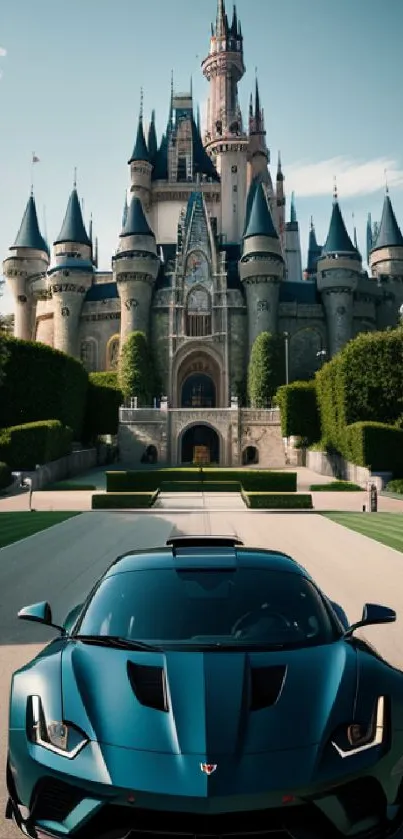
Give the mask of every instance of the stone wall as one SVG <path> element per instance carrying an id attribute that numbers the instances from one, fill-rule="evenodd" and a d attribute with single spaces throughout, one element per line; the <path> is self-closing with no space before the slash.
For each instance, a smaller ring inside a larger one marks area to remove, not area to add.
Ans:
<path id="1" fill-rule="evenodd" d="M 280 414 L 277 410 L 264 410 L 242 409 L 240 413 L 240 464 L 245 463 L 245 455 L 247 447 L 254 447 L 257 452 L 256 466 L 273 469 L 282 468 L 286 466 L 285 449 L 281 433 Z"/>
<path id="2" fill-rule="evenodd" d="M 121 462 L 130 466 L 139 466 L 149 446 L 154 446 L 157 451 L 157 463 L 166 464 L 168 460 L 167 446 L 168 442 L 168 412 L 158 409 L 139 409 L 135 410 L 121 409 L 120 413 L 121 421 L 119 425 L 118 436 L 119 457 Z"/>
<path id="3" fill-rule="evenodd" d="M 98 463 L 96 448 L 90 448 L 76 451 L 67 456 L 43 465 L 33 472 L 22 472 L 23 477 L 31 479 L 33 491 L 40 490 L 50 483 L 73 477 L 81 473 L 96 467 Z"/>
<path id="4" fill-rule="evenodd" d="M 392 477 L 392 473 L 385 472 L 379 473 L 371 473 L 370 469 L 352 464 L 339 455 L 330 455 L 325 452 L 313 451 L 307 451 L 306 456 L 306 466 L 319 474 L 344 480 L 351 481 L 363 487 L 370 481 L 376 485 L 378 490 L 382 490 Z"/>

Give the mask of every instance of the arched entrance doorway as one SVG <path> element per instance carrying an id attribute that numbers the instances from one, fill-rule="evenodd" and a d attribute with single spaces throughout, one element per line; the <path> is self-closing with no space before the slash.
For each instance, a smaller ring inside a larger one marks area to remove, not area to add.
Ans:
<path id="1" fill-rule="evenodd" d="M 199 463 L 200 465 L 210 463 L 219 464 L 220 444 L 218 433 L 211 427 L 206 425 L 201 424 L 199 425 L 193 425 L 184 432 L 181 441 L 181 462 L 184 464 Z"/>
<path id="2" fill-rule="evenodd" d="M 193 373 L 186 378 L 182 386 L 181 399 L 181 407 L 186 408 L 216 408 L 216 388 L 213 379 L 208 375 L 204 373 Z"/>

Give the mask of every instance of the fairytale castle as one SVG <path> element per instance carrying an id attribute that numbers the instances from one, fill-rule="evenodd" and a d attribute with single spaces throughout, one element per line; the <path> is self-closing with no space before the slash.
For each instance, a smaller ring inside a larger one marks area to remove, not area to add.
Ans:
<path id="1" fill-rule="evenodd" d="M 288 215 L 280 156 L 273 180 L 258 85 L 251 100 L 247 125 L 240 109 L 237 87 L 245 72 L 242 29 L 235 9 L 228 19 L 223 0 L 218 0 L 216 22 L 212 27 L 209 52 L 201 67 L 210 89 L 206 129 L 203 133 L 191 93 L 172 94 L 166 130 L 158 143 L 153 112 L 147 133 L 144 128 L 142 106 L 134 146 L 129 160 L 130 186 L 125 200 L 121 232 L 110 270 L 98 269 L 97 243 L 85 226 L 76 187 L 72 190 L 61 229 L 51 252 L 38 226 L 34 195 L 29 198 L 21 226 L 2 268 L 15 299 L 15 336 L 40 341 L 79 358 L 90 371 L 114 369 L 124 341 L 133 330 L 145 331 L 151 342 L 164 391 L 160 408 L 122 413 L 121 436 L 128 458 L 136 462 L 148 451 L 152 458 L 175 463 L 193 460 L 196 447 L 206 458 L 226 465 L 249 461 L 278 466 L 283 455 L 270 440 L 279 439 L 272 413 L 239 408 L 237 398 L 244 385 L 251 346 L 262 331 L 284 334 L 290 380 L 312 376 L 325 356 L 330 357 L 359 332 L 396 326 L 403 297 L 403 239 L 387 193 L 380 224 L 367 227 L 369 275 L 364 270 L 355 237 L 349 238 L 335 194 L 326 244 L 318 245 L 313 224 L 310 231 L 307 266 L 302 270 L 299 225 L 293 196 Z"/>

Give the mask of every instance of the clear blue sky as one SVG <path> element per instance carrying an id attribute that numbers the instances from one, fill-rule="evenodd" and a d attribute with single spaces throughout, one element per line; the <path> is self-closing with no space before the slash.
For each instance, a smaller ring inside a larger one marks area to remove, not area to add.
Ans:
<path id="1" fill-rule="evenodd" d="M 0 97 L 2 121 L 0 140 L 0 258 L 5 256 L 15 237 L 30 189 L 31 154 L 34 150 L 42 162 L 35 167 L 35 191 L 41 223 L 45 205 L 49 241 L 58 234 L 77 165 L 79 194 L 84 197 L 86 219 L 93 212 L 95 232 L 100 240 L 100 267 L 108 268 L 120 229 L 124 191 L 128 183 L 127 161 L 133 145 L 139 109 L 140 87 L 144 88 L 145 118 L 155 107 L 159 134 L 166 123 L 172 67 L 177 91 L 189 88 L 191 74 L 195 98 L 203 105 L 209 90 L 199 67 L 209 48 L 210 23 L 217 13 L 215 0 L 46 0 L 2 0 L 0 47 L 8 54 L 0 56 Z M 400 221 L 403 225 L 403 110 L 401 106 L 403 0 L 238 0 L 238 13 L 242 23 L 247 71 L 239 89 L 245 116 L 257 66 L 273 169 L 281 148 L 288 200 L 294 186 L 303 248 L 305 254 L 310 214 L 314 216 L 319 241 L 325 240 L 331 207 L 332 175 L 337 174 L 341 206 L 350 230 L 354 212 L 360 244 L 364 250 L 366 213 L 372 211 L 374 219 L 380 218 L 384 187 L 383 169 L 388 168 L 391 197 Z M 10 305 L 5 295 L 0 305 L 6 311 Z"/>

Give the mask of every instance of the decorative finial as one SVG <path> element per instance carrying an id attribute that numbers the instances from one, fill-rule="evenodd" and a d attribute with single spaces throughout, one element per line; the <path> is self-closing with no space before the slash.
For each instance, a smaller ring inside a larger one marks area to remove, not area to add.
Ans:
<path id="1" fill-rule="evenodd" d="M 389 190 L 387 173 L 387 169 L 385 168 L 384 172 L 385 180 L 385 187 L 386 195 L 388 195 L 389 194 Z"/>
<path id="2" fill-rule="evenodd" d="M 337 176 L 335 174 L 333 180 L 334 180 L 333 193 L 333 197 L 335 202 L 337 202 L 338 198 L 337 180 Z"/>
<path id="3" fill-rule="evenodd" d="M 77 187 L 77 167 L 74 167 L 73 187 L 75 190 Z"/>
<path id="4" fill-rule="evenodd" d="M 139 116 L 141 122 L 143 120 L 144 100 L 144 94 L 143 87 L 141 87 L 140 90 L 140 114 Z"/>
<path id="5" fill-rule="evenodd" d="M 281 152 L 279 149 L 278 154 L 278 171 L 281 171 L 282 166 L 281 157 Z"/>
<path id="6" fill-rule="evenodd" d="M 313 217 L 311 214 L 310 223 L 310 228 L 312 232 L 314 229 L 314 224 Z"/>
<path id="7" fill-rule="evenodd" d="M 172 68 L 171 73 L 171 102 L 173 102 L 174 94 L 174 72 Z"/>
<path id="8" fill-rule="evenodd" d="M 33 197 L 34 193 L 34 168 L 35 164 L 39 163 L 40 161 L 35 152 L 32 152 L 31 163 L 31 197 Z"/>

